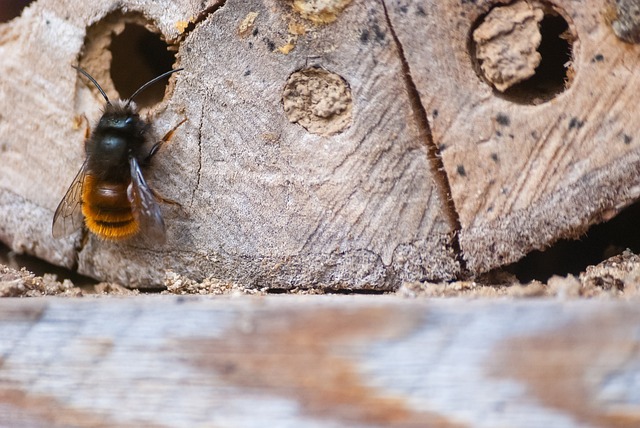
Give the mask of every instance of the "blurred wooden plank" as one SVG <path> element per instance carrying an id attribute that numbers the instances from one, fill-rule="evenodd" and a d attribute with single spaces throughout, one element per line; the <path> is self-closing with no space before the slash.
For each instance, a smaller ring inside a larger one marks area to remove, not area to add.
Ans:
<path id="1" fill-rule="evenodd" d="M 226 427 L 283 426 L 316 427 L 494 427 L 499 426 L 522 427 L 634 427 L 640 425 L 640 319 L 635 302 L 598 300 L 573 302 L 530 300 L 526 301 L 408 300 L 390 296 L 283 296 L 206 299 L 156 296 L 132 299 L 2 299 L 0 307 L 0 426 L 93 427 L 97 426 Z"/>

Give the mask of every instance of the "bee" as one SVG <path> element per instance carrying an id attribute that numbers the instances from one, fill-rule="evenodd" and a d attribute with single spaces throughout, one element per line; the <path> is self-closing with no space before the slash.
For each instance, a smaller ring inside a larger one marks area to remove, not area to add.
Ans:
<path id="1" fill-rule="evenodd" d="M 87 130 L 85 138 L 85 160 L 55 212 L 52 224 L 52 233 L 54 238 L 64 237 L 85 226 L 93 234 L 105 240 L 124 240 L 140 234 L 149 243 L 165 243 L 165 225 L 156 199 L 162 199 L 149 188 L 142 173 L 142 168 L 149 166 L 151 160 L 163 143 L 168 142 L 173 133 L 186 119 L 181 122 L 169 132 L 146 153 L 144 148 L 148 138 L 149 124 L 139 116 L 137 105 L 132 101 L 139 93 L 158 81 L 182 69 L 174 69 L 160 75 L 144 84 L 125 100 L 120 99 L 112 103 L 96 80 L 82 68 L 73 67 L 94 84 L 106 101 L 103 113 L 93 131 Z"/>

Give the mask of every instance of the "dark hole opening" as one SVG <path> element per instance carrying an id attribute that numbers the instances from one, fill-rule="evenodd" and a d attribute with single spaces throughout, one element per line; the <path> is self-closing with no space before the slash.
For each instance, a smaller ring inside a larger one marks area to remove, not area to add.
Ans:
<path id="1" fill-rule="evenodd" d="M 62 267 L 56 266 L 34 256 L 13 253 L 4 243 L 0 243 L 0 264 L 5 265 L 17 270 L 24 268 L 37 276 L 43 276 L 46 274 L 53 274 L 57 276 L 57 280 L 61 282 L 67 279 L 71 280 L 75 286 L 82 287 L 91 287 L 99 282 L 94 279 Z"/>
<path id="2" fill-rule="evenodd" d="M 568 67 L 572 58 L 572 47 L 568 35 L 568 24 L 563 17 L 557 14 L 545 14 L 540 24 L 541 41 L 538 51 L 541 56 L 541 61 L 532 77 L 511 87 L 501 95 L 513 101 L 530 104 L 535 104 L 547 101 L 565 90 L 570 81 Z"/>
<path id="3" fill-rule="evenodd" d="M 17 17 L 22 13 L 23 9 L 29 5 L 34 0 L 14 0 L 10 1 L 4 1 L 0 2 L 0 23 L 7 22 Z"/>
<path id="4" fill-rule="evenodd" d="M 519 281 L 525 283 L 535 279 L 545 283 L 552 275 L 565 276 L 569 274 L 577 275 L 591 265 L 595 265 L 610 257 L 622 253 L 627 247 L 635 253 L 640 253 L 640 202 L 637 202 L 624 210 L 610 221 L 591 227 L 584 237 L 579 240 L 563 240 L 559 241 L 545 251 L 534 251 L 518 262 L 506 267 L 505 270 L 516 275 Z"/>
<path id="5" fill-rule="evenodd" d="M 113 37 L 110 48 L 112 55 L 111 67 L 110 71 L 113 83 L 121 98 L 125 99 L 129 97 L 141 86 L 164 72 L 171 70 L 175 60 L 175 55 L 169 51 L 167 43 L 161 39 L 160 35 L 152 32 L 137 24 L 126 24 L 122 33 Z M 147 107 L 160 102 L 163 98 L 168 79 L 156 83 L 137 95 L 135 101 L 140 107 Z"/>
<path id="6" fill-rule="evenodd" d="M 539 25 L 541 37 L 541 41 L 538 50 L 541 56 L 541 61 L 532 77 L 513 86 L 503 92 L 494 89 L 494 95 L 519 104 L 540 104 L 550 100 L 567 89 L 570 85 L 573 79 L 574 72 L 572 68 L 573 48 L 575 37 L 567 22 L 561 14 L 549 6 L 545 6 L 543 18 Z M 471 30 L 468 41 L 468 47 L 477 74 L 486 81 L 479 61 L 476 56 L 476 45 L 473 39 L 473 33 L 482 23 L 489 12 L 477 19 Z"/>

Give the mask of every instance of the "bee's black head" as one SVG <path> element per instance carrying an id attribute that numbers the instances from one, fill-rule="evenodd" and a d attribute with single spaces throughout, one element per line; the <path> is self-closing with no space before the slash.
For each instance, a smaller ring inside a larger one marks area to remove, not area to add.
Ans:
<path id="1" fill-rule="evenodd" d="M 120 100 L 106 105 L 104 112 L 87 143 L 86 148 L 87 155 L 92 162 L 99 163 L 102 168 L 127 167 L 129 157 L 139 157 L 144 144 L 147 125 L 137 112 L 134 104 Z"/>
<path id="2" fill-rule="evenodd" d="M 130 157 L 139 158 L 145 141 L 147 126 L 146 122 L 140 117 L 133 99 L 141 92 L 151 85 L 175 72 L 182 70 L 181 68 L 166 72 L 142 85 L 128 100 L 119 100 L 115 102 L 111 102 L 96 80 L 84 70 L 79 67 L 73 66 L 76 70 L 89 79 L 97 88 L 106 102 L 103 114 L 86 143 L 85 148 L 89 169 L 95 174 L 105 176 L 116 176 L 124 174 L 128 171 L 128 161 Z"/>

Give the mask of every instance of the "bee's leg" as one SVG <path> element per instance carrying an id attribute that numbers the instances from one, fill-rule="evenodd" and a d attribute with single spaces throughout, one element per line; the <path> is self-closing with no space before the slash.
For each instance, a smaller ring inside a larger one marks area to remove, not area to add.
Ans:
<path id="1" fill-rule="evenodd" d="M 173 136 L 178 127 L 180 127 L 187 119 L 185 118 L 179 123 L 165 134 L 165 136 L 159 141 L 153 145 L 150 151 L 146 157 L 142 160 L 141 165 L 144 166 L 148 166 L 152 158 L 158 151 L 162 146 L 165 143 L 169 142 Z"/>

